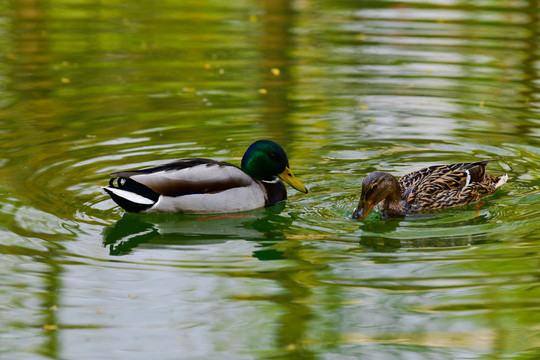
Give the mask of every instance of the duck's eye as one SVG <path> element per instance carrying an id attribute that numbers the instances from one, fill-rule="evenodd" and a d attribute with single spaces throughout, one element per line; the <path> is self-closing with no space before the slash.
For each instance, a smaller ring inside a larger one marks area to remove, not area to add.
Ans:
<path id="1" fill-rule="evenodd" d="M 373 188 L 370 188 L 366 190 L 365 194 L 365 198 L 369 198 L 368 199 L 372 197 L 374 190 Z"/>

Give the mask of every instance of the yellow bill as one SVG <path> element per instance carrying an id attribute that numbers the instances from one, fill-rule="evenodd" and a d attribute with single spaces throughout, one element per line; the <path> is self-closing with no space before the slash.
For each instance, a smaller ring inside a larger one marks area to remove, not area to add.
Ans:
<path id="1" fill-rule="evenodd" d="M 287 183 L 297 190 L 301 192 L 306 193 L 308 192 L 308 189 L 296 178 L 292 172 L 289 167 L 286 167 L 284 171 L 278 175 L 279 178 Z"/>

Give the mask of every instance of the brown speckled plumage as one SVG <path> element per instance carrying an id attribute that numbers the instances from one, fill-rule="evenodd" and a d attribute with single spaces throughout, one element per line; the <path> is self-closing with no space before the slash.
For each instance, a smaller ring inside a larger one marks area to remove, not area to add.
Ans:
<path id="1" fill-rule="evenodd" d="M 363 180 L 361 197 L 357 208 L 353 214 L 353 218 L 365 218 L 376 204 L 381 203 L 380 209 L 385 217 L 401 217 L 407 214 L 418 213 L 434 209 L 461 206 L 471 203 L 491 194 L 508 179 L 507 175 L 497 176 L 486 174 L 486 164 L 492 160 L 432 166 L 408 174 L 397 180 L 392 175 L 382 172 L 373 172 Z"/>

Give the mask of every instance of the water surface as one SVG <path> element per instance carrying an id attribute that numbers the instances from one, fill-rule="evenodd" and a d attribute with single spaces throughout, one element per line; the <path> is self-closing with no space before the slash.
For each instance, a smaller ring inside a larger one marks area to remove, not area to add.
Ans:
<path id="1" fill-rule="evenodd" d="M 535 2 L 383 1 L 251 1 L 221 2 L 140 1 L 136 3 L 51 0 L 0 3 L 0 195 L 0 359 L 205 359 L 216 357 L 227 359 L 535 359 L 540 356 L 539 276 L 540 224 L 539 37 L 538 12 Z M 305 195 L 290 189 L 288 202 L 234 217 L 126 214 L 100 191 L 113 171 L 134 169 L 184 157 L 210 157 L 238 164 L 246 147 L 259 138 L 274 139 L 286 148 L 293 171 L 311 191 Z M 511 180 L 477 209 L 474 205 L 432 214 L 382 222 L 375 213 L 364 222 L 350 221 L 365 174 L 378 169 L 400 176 L 429 165 L 493 158 L 501 160 L 489 164 L 490 174 L 508 174 Z"/>

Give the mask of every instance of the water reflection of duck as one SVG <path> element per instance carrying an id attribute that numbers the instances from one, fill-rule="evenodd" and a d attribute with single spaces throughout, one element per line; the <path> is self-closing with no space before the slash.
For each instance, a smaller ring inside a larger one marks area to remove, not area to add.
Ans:
<path id="1" fill-rule="evenodd" d="M 250 240 L 257 241 L 262 240 L 261 247 L 257 252 L 262 252 L 265 246 L 283 238 L 283 229 L 289 228 L 293 220 L 289 217 L 280 215 L 286 205 L 282 203 L 273 207 L 254 211 L 247 214 L 217 215 L 202 215 L 198 216 L 177 214 L 139 215 L 124 213 L 121 219 L 103 230 L 103 245 L 109 248 L 111 255 L 124 255 L 130 253 L 134 249 L 144 244 L 148 247 L 170 246 L 183 247 L 218 244 L 234 240 Z"/>
<path id="2" fill-rule="evenodd" d="M 281 146 L 270 140 L 259 140 L 252 144 L 244 154 L 240 168 L 228 163 L 210 159 L 198 158 L 181 159 L 170 163 L 140 170 L 113 173 L 109 185 L 103 188 L 117 204 L 129 212 L 156 213 L 219 213 L 245 211 L 270 206 L 286 199 L 287 195 L 285 187 L 279 179 L 283 180 L 299 191 L 307 193 L 307 189 L 293 174 L 289 167 L 287 155 Z"/>
<path id="3" fill-rule="evenodd" d="M 497 188 L 506 182 L 508 178 L 507 174 L 500 176 L 493 176 L 485 173 L 487 163 L 495 160 L 487 160 L 474 162 L 432 166 L 413 172 L 402 177 L 398 180 L 390 174 L 383 172 L 372 172 L 363 181 L 360 201 L 357 208 L 353 214 L 353 219 L 365 219 L 375 205 L 381 203 L 380 207 L 384 217 L 402 217 L 407 214 L 417 213 L 431 210 L 465 205 L 476 201 L 495 192 Z"/>

